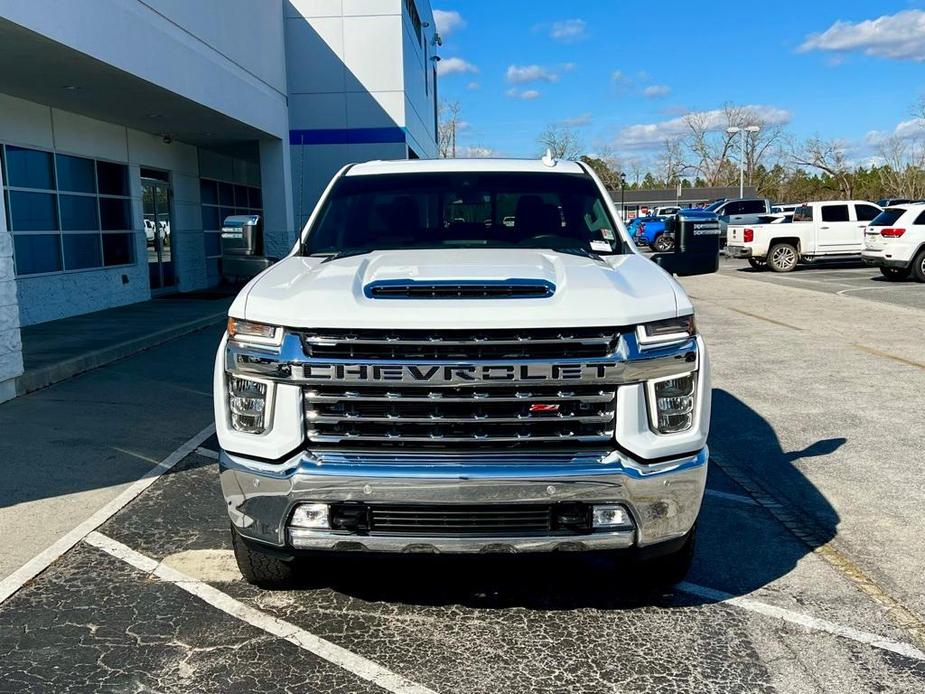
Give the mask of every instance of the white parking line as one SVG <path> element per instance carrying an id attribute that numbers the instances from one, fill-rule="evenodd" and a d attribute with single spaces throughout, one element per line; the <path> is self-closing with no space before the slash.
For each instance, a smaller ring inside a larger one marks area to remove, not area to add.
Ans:
<path id="1" fill-rule="evenodd" d="M 866 291 L 872 291 L 885 290 L 896 289 L 896 286 L 890 286 L 888 287 L 862 287 L 850 289 L 845 289 L 837 291 L 836 294 L 842 296 L 849 292 Z"/>
<path id="2" fill-rule="evenodd" d="M 433 690 L 417 684 L 368 659 L 287 622 L 245 604 L 210 585 L 144 555 L 98 532 L 92 532 L 85 538 L 86 542 L 129 564 L 139 570 L 173 584 L 227 614 L 288 642 L 395 694 L 436 694 Z"/>
<path id="3" fill-rule="evenodd" d="M 209 425 L 179 447 L 92 515 L 60 538 L 54 543 L 5 578 L 0 583 L 0 605 L 14 594 L 26 583 L 39 574 L 87 535 L 105 522 L 146 489 L 163 474 L 196 449 L 214 433 L 214 425 Z"/>
<path id="4" fill-rule="evenodd" d="M 752 498 L 747 496 L 710 489 L 705 490 L 706 495 L 749 505 L 758 506 L 758 502 Z"/>
<path id="5" fill-rule="evenodd" d="M 875 634 L 764 603 L 745 597 L 737 597 L 727 593 L 710 588 L 686 582 L 676 585 L 677 590 L 702 598 L 730 605 L 804 627 L 813 630 L 827 633 L 848 639 L 917 660 L 925 661 L 925 653 L 909 644 L 892 640 Z"/>
<path id="6" fill-rule="evenodd" d="M 199 455 L 212 459 L 217 460 L 220 458 L 218 452 L 202 447 L 198 447 L 195 452 Z"/>

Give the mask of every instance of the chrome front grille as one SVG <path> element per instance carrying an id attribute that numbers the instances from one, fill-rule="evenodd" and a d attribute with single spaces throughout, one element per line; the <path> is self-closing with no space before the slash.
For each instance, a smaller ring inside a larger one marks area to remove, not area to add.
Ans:
<path id="1" fill-rule="evenodd" d="M 426 445 L 506 443 L 511 444 L 528 444 L 542 442 L 600 442 L 614 437 L 616 393 L 613 385 L 538 386 L 482 385 L 445 387 L 423 386 L 312 386 L 304 389 L 308 439 L 317 443 L 367 442 Z"/>
<path id="2" fill-rule="evenodd" d="M 301 332 L 303 350 L 308 357 L 338 359 L 440 360 L 539 359 L 583 358 L 604 357 L 615 352 L 621 334 L 616 328 L 569 328 L 563 329 L 422 330 L 361 330 L 321 329 Z"/>

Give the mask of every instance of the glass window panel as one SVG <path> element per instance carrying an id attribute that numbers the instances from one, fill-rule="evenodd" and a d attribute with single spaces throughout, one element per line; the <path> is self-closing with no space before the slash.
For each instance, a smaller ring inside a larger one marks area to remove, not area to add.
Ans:
<path id="1" fill-rule="evenodd" d="M 20 275 L 54 272 L 61 271 L 60 235 L 52 234 L 30 234 L 26 235 L 13 235 L 16 272 Z"/>
<path id="2" fill-rule="evenodd" d="M 236 214 L 235 208 L 220 208 L 220 223 L 224 225 L 224 221 L 228 216 L 232 216 Z"/>
<path id="3" fill-rule="evenodd" d="M 10 191 L 9 198 L 11 227 L 13 231 L 50 231 L 58 229 L 57 213 L 54 194 Z"/>
<path id="4" fill-rule="evenodd" d="M 201 204 L 218 204 L 217 182 L 211 180 L 201 179 L 200 182 L 200 186 Z"/>
<path id="5" fill-rule="evenodd" d="M 221 221 L 219 217 L 219 208 L 211 206 L 202 206 L 202 224 L 204 230 L 221 230 Z"/>
<path id="6" fill-rule="evenodd" d="M 133 228 L 131 221 L 131 207 L 130 200 L 125 199 L 105 198 L 99 198 L 100 208 L 100 216 L 101 228 L 104 230 L 125 230 Z"/>
<path id="7" fill-rule="evenodd" d="M 63 230 L 84 231 L 99 230 L 97 203 L 97 197 L 67 195 L 61 194 L 59 198 L 59 203 L 61 219 L 61 226 Z"/>
<path id="8" fill-rule="evenodd" d="M 221 235 L 218 233 L 207 233 L 204 234 L 205 242 L 205 255 L 208 257 L 216 257 L 221 255 Z"/>
<path id="9" fill-rule="evenodd" d="M 252 187 L 248 189 L 248 203 L 250 207 L 255 208 L 262 208 L 262 201 L 261 188 Z"/>
<path id="10" fill-rule="evenodd" d="M 128 196 L 129 192 L 127 166 L 109 162 L 97 161 L 98 191 L 103 194 Z"/>
<path id="11" fill-rule="evenodd" d="M 93 160 L 84 158 L 58 154 L 56 160 L 58 183 L 58 190 L 90 193 L 96 193 L 96 179 Z"/>
<path id="12" fill-rule="evenodd" d="M 128 233 L 124 234 L 102 234 L 103 244 L 104 262 L 106 266 L 129 264 L 133 262 L 133 234 Z"/>
<path id="13" fill-rule="evenodd" d="M 6 146 L 7 160 L 8 185 L 21 187 L 47 189 L 55 189 L 52 160 L 51 153 L 11 146 Z"/>
<path id="14" fill-rule="evenodd" d="M 230 206 L 234 206 L 234 189 L 232 185 L 228 183 L 218 183 L 219 191 L 219 201 L 221 205 Z"/>
<path id="15" fill-rule="evenodd" d="M 66 234 L 62 236 L 64 253 L 65 268 L 69 270 L 102 267 L 102 260 L 99 234 Z"/>
<path id="16" fill-rule="evenodd" d="M 249 205 L 248 198 L 248 190 L 246 186 L 240 185 L 235 185 L 234 187 L 235 203 L 236 207 L 246 207 Z"/>

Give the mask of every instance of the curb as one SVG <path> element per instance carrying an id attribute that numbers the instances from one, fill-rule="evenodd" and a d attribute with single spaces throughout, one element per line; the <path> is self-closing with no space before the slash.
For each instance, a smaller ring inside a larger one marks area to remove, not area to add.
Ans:
<path id="1" fill-rule="evenodd" d="M 16 397 L 20 396 L 68 379 L 74 376 L 100 367 L 204 328 L 224 322 L 227 318 L 227 310 L 184 323 L 98 350 L 65 360 L 53 365 L 25 372 L 15 379 Z"/>

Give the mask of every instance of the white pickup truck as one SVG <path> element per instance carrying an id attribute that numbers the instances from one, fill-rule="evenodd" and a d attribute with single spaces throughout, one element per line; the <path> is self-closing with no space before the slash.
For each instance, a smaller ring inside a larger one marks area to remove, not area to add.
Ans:
<path id="1" fill-rule="evenodd" d="M 220 446 L 220 475 L 238 565 L 247 580 L 262 585 L 287 582 L 300 562 L 326 551 L 485 553 L 615 550 L 646 558 L 639 572 L 650 585 L 680 581 L 690 564 L 706 474 L 711 395 L 708 356 L 685 291 L 669 273 L 636 251 L 605 188 L 588 165 L 546 157 L 543 161 L 454 159 L 366 163 L 346 167 L 331 182 L 290 254 L 251 281 L 233 303 L 214 369 L 215 422 Z"/>
<path id="2" fill-rule="evenodd" d="M 767 267 L 776 272 L 790 272 L 801 262 L 807 263 L 822 260 L 860 259 L 864 244 L 864 233 L 869 224 L 881 211 L 880 207 L 870 202 L 857 200 L 853 201 L 828 201 L 804 203 L 795 210 L 791 223 L 781 219 L 762 224 L 730 225 L 727 229 L 727 242 L 726 253 L 728 257 L 746 258 L 755 269 Z"/>

